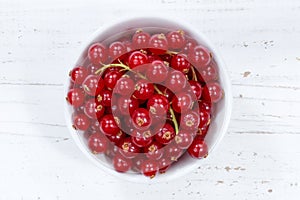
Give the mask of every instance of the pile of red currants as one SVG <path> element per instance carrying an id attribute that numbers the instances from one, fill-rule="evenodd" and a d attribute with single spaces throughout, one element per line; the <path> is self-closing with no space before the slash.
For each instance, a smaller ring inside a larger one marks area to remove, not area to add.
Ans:
<path id="1" fill-rule="evenodd" d="M 91 44 L 86 53 L 87 56 L 70 71 L 70 85 L 66 99 L 72 107 L 72 116 L 73 128 L 78 130 L 78 134 L 84 134 L 90 151 L 95 154 L 101 154 L 108 158 L 116 171 L 121 172 L 133 171 L 152 178 L 158 173 L 164 173 L 187 152 L 192 158 L 205 158 L 209 152 L 205 139 L 211 121 L 216 103 L 222 99 L 224 93 L 218 81 L 218 68 L 211 52 L 182 30 L 175 31 L 169 30 L 153 31 L 146 28 L 124 33 L 118 37 L 114 37 L 106 40 Z"/>

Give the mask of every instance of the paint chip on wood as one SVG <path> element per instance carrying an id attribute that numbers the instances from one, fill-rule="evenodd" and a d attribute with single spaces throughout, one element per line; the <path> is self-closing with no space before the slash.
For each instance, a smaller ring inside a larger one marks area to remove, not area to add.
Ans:
<path id="1" fill-rule="evenodd" d="M 274 191 L 271 189 L 269 189 L 268 192 L 271 193 Z"/>
<path id="2" fill-rule="evenodd" d="M 247 71 L 243 73 L 243 77 L 247 77 L 252 73 L 249 71 Z"/>

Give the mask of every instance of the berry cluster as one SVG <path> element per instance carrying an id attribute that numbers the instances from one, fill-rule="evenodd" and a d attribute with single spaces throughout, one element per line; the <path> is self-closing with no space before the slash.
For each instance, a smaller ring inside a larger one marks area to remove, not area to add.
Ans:
<path id="1" fill-rule="evenodd" d="M 218 81 L 218 69 L 211 52 L 183 31 L 165 31 L 161 33 L 139 30 L 133 33 L 124 35 L 116 40 L 108 42 L 104 41 L 92 44 L 86 53 L 88 58 L 71 70 L 70 74 L 70 87 L 66 98 L 73 109 L 72 121 L 74 129 L 78 130 L 81 135 L 84 131 L 88 146 L 92 153 L 97 154 L 103 153 L 111 162 L 116 171 L 123 172 L 131 170 L 152 178 L 159 172 L 163 173 L 167 171 L 173 163 L 178 161 L 187 152 L 192 158 L 205 158 L 208 153 L 208 148 L 204 140 L 210 124 L 215 104 L 222 99 L 224 93 Z"/>

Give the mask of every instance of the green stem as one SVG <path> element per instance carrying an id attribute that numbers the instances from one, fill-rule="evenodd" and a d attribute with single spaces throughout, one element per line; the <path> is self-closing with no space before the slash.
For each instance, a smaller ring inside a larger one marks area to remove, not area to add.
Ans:
<path id="1" fill-rule="evenodd" d="M 95 72 L 95 74 L 98 74 L 103 72 L 107 69 L 111 67 L 119 67 L 129 71 L 132 71 L 129 67 L 120 62 L 119 64 L 117 63 L 113 64 L 103 65 L 100 69 Z"/>

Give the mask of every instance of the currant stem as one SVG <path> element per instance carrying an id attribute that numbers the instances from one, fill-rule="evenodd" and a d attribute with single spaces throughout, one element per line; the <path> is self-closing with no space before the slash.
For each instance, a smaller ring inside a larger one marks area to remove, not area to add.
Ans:
<path id="1" fill-rule="evenodd" d="M 191 67 L 193 78 L 194 81 L 198 81 L 197 78 L 194 67 L 193 66 Z"/>
<path id="2" fill-rule="evenodd" d="M 102 67 L 94 73 L 97 74 L 98 74 L 102 72 L 111 67 L 119 67 L 125 69 L 123 70 L 133 71 L 126 65 L 124 65 L 121 61 L 118 65 L 118 63 L 114 64 L 103 65 L 103 67 Z"/>
<path id="3" fill-rule="evenodd" d="M 172 51 L 168 50 L 166 53 L 171 55 L 178 54 L 180 52 Z"/>
<path id="4" fill-rule="evenodd" d="M 172 120 L 174 124 L 175 130 L 176 135 L 177 135 L 179 131 L 178 126 L 177 120 L 176 119 L 175 114 L 172 108 L 170 106 L 169 110 L 171 114 L 172 118 L 171 120 Z M 163 94 L 157 87 L 158 86 L 154 85 L 154 89 L 158 92 L 156 93 Z"/>

